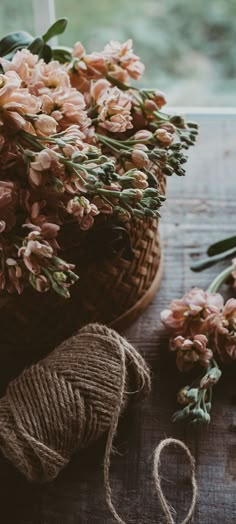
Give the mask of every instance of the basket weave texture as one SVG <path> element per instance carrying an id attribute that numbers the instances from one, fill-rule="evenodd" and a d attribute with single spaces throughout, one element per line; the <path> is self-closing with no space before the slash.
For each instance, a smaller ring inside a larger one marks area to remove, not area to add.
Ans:
<path id="1" fill-rule="evenodd" d="M 130 245 L 132 249 L 132 257 L 127 258 L 123 250 L 112 257 L 101 256 L 88 261 L 83 255 L 78 256 L 78 252 L 83 253 L 83 244 L 81 249 L 68 250 L 67 259 L 78 264 L 79 281 L 71 289 L 71 298 L 66 300 L 51 291 L 41 295 L 28 287 L 21 296 L 9 295 L 0 297 L 0 321 L 1 343 L 10 344 L 19 347 L 31 347 L 30 351 L 42 354 L 48 351 L 83 325 L 95 321 L 111 325 L 121 330 L 137 317 L 150 301 L 159 284 L 160 278 L 160 270 L 161 250 L 159 234 L 159 224 L 157 220 L 150 218 L 143 220 L 134 218 L 129 226 Z M 165 193 L 165 178 L 161 179 L 161 192 Z"/>

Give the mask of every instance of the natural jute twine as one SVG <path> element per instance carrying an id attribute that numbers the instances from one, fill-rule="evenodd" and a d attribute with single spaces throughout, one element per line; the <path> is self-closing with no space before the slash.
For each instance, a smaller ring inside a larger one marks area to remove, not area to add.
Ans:
<path id="1" fill-rule="evenodd" d="M 106 432 L 108 433 L 104 460 L 104 480 L 107 503 L 113 516 L 118 523 L 125 524 L 117 513 L 112 501 L 112 495 L 109 478 L 110 460 L 112 445 L 120 415 L 130 400 L 150 391 L 150 372 L 143 358 L 128 342 L 114 331 L 98 324 L 90 324 L 79 331 L 77 335 L 65 341 L 47 357 L 23 372 L 20 376 L 9 384 L 5 395 L 0 401 L 0 448 L 5 456 L 31 481 L 43 482 L 53 480 L 68 462 L 75 451 L 88 445 Z M 171 439 L 166 439 L 160 443 L 155 452 L 154 467 L 154 480 L 163 511 L 169 524 L 174 523 L 171 513 L 171 509 L 162 492 L 159 473 L 160 455 L 164 447 L 173 444 L 180 446 L 187 453 L 191 468 L 193 495 L 191 506 L 183 524 L 189 522 L 193 514 L 196 501 L 196 485 L 194 460 L 184 443 Z"/>

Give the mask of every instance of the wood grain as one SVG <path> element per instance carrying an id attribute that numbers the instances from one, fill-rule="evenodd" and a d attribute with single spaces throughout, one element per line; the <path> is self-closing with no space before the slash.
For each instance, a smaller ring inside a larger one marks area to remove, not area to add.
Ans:
<path id="1" fill-rule="evenodd" d="M 160 324 L 160 311 L 175 297 L 181 296 L 192 285 L 206 287 L 220 268 L 212 268 L 200 274 L 192 273 L 189 267 L 192 259 L 203 254 L 209 242 L 216 241 L 225 235 L 235 233 L 236 167 L 236 117 L 197 117 L 201 130 L 198 145 L 191 151 L 186 179 L 169 179 L 167 201 L 162 210 L 162 235 L 165 259 L 163 280 L 159 292 L 147 310 L 124 334 L 146 358 L 152 369 L 153 379 L 152 393 L 145 401 L 129 410 L 120 423 L 115 445 L 117 452 L 112 459 L 111 480 L 115 504 L 128 524 L 150 524 L 165 522 L 154 491 L 152 476 L 153 452 L 160 439 L 171 436 L 183 439 L 195 455 L 197 463 L 197 475 L 200 494 L 194 521 L 197 524 L 236 524 L 236 433 L 232 431 L 232 424 L 236 424 L 236 367 L 232 365 L 226 371 L 216 391 L 211 425 L 207 428 L 197 429 L 170 423 L 170 417 L 176 406 L 176 392 L 180 385 L 186 382 L 186 378 L 176 371 L 175 364 L 167 350 L 167 336 Z M 29 485 L 4 459 L 0 460 L 1 511 L 0 523 L 6 524 L 112 524 L 112 519 L 105 505 L 102 474 L 102 463 L 105 440 L 102 440 L 88 450 L 78 454 L 53 484 L 41 486 Z M 163 455 L 162 464 L 163 487 L 180 520 L 187 510 L 190 498 L 187 462 L 183 454 L 171 449 Z"/>

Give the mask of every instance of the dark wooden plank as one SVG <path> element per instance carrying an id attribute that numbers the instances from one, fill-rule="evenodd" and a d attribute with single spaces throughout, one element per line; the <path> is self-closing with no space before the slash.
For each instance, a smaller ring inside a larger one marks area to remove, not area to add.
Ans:
<path id="1" fill-rule="evenodd" d="M 236 117 L 199 117 L 201 132 L 197 147 L 191 151 L 186 179 L 170 179 L 168 189 L 168 199 L 162 211 L 162 235 L 165 254 L 165 267 L 161 287 L 154 301 L 136 323 L 126 330 L 125 335 L 145 357 L 152 368 L 153 384 L 151 395 L 140 404 L 129 410 L 120 423 L 116 446 L 119 453 L 112 457 L 111 480 L 115 502 L 125 520 L 131 524 L 164 522 L 154 490 L 152 479 L 153 452 L 160 439 L 170 436 L 181 438 L 187 443 L 194 454 L 197 462 L 197 473 L 200 495 L 194 522 L 198 524 L 236 524 L 236 434 L 229 431 L 229 427 L 235 420 L 235 405 L 230 401 L 236 393 L 235 378 L 236 366 L 229 367 L 216 392 L 211 426 L 193 431 L 190 427 L 173 425 L 169 420 L 176 406 L 176 391 L 187 378 L 177 373 L 174 362 L 167 350 L 167 336 L 160 324 L 160 311 L 175 297 L 180 296 L 192 285 L 207 287 L 219 268 L 212 268 L 200 274 L 192 273 L 189 268 L 192 258 L 201 255 L 209 243 L 235 231 L 235 217 L 236 179 L 235 175 L 236 157 L 235 137 L 236 133 Z M 40 487 L 29 485 L 11 466 L 1 459 L 0 464 L 1 507 L 0 523 L 7 524 L 105 524 L 113 522 L 105 505 L 102 474 L 102 463 L 105 439 L 78 455 L 53 484 Z M 185 456 L 171 449 L 162 459 L 163 486 L 172 504 L 177 510 L 180 517 L 186 512 L 190 498 L 187 466 Z"/>

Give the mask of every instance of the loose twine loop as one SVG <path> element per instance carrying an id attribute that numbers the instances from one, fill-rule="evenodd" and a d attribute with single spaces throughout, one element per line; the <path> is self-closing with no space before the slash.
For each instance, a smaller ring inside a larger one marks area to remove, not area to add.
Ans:
<path id="1" fill-rule="evenodd" d="M 65 341 L 44 359 L 27 369 L 16 379 L 9 384 L 5 396 L 0 399 L 0 448 L 5 457 L 9 460 L 31 481 L 44 482 L 53 480 L 66 465 L 75 451 L 85 447 L 105 433 L 108 433 L 104 458 L 104 484 L 107 504 L 115 520 L 120 524 L 125 524 L 113 505 L 110 481 L 110 466 L 112 447 L 120 415 L 130 401 L 150 391 L 150 371 L 140 354 L 123 338 L 114 331 L 98 324 L 90 324 L 79 331 L 77 335 Z M 170 506 L 164 496 L 162 490 L 159 470 L 161 453 L 166 446 L 175 445 L 184 450 L 189 460 L 191 470 L 192 500 L 188 513 L 182 524 L 186 524 L 191 520 L 195 508 L 197 493 L 194 459 L 184 443 L 174 439 L 164 439 L 155 450 L 153 475 L 157 493 L 168 524 L 174 524 Z"/>

